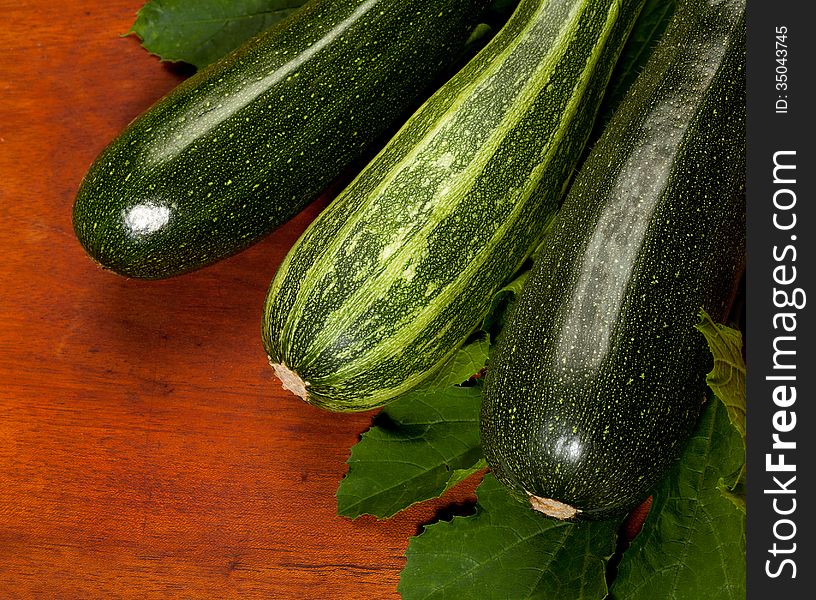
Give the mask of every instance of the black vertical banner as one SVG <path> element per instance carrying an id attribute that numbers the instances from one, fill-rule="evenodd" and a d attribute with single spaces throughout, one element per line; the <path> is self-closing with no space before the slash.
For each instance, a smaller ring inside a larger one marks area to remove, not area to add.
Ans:
<path id="1" fill-rule="evenodd" d="M 747 482 L 747 574 L 749 599 L 782 598 L 792 600 L 816 597 L 816 531 L 814 527 L 816 464 L 816 328 L 813 321 L 816 310 L 816 209 L 816 161 L 814 157 L 816 137 L 814 81 L 816 74 L 816 21 L 811 0 L 748 0 L 748 123 L 747 223 L 748 227 L 747 298 Z"/>

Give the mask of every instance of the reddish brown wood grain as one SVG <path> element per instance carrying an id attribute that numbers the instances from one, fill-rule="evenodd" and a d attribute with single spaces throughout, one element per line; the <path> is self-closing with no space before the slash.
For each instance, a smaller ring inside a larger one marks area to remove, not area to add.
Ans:
<path id="1" fill-rule="evenodd" d="M 66 2 L 0 0 L 0 320 L 0 598 L 393 598 L 408 539 L 441 503 L 421 506 L 384 523 L 366 517 L 353 522 L 336 516 L 335 493 L 350 448 L 372 415 L 332 415 L 304 405 L 281 389 L 266 363 L 259 336 L 261 305 L 267 286 L 288 248 L 321 207 L 320 201 L 257 246 L 209 269 L 163 282 L 130 281 L 99 270 L 85 255 L 72 234 L 70 210 L 76 188 L 92 159 L 121 128 L 177 83 L 181 77 L 142 50 L 135 39 L 118 37 L 130 27 L 142 1 Z M 472 485 L 454 492 L 453 501 L 469 497 Z"/>

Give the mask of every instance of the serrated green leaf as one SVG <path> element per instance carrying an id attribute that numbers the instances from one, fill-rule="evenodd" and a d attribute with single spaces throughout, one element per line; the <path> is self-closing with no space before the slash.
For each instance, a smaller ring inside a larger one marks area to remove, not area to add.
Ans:
<path id="1" fill-rule="evenodd" d="M 430 382 L 422 386 L 422 390 L 433 390 L 461 384 L 476 374 L 484 367 L 490 345 L 489 337 L 483 335 L 465 346 L 456 353 Z"/>
<path id="2" fill-rule="evenodd" d="M 694 326 L 705 336 L 714 359 L 714 368 L 707 376 L 707 382 L 712 391 L 720 398 L 727 408 L 730 421 L 744 439 L 746 434 L 745 418 L 746 404 L 746 390 L 745 385 L 746 369 L 742 353 L 742 335 L 739 331 L 723 325 L 715 323 L 705 311 L 700 310 L 700 323 Z"/>
<path id="3" fill-rule="evenodd" d="M 502 328 L 506 317 L 513 303 L 520 293 L 529 273 L 529 268 L 505 286 L 496 292 L 492 299 L 487 313 L 481 325 L 482 330 L 488 332 L 495 337 Z"/>
<path id="4" fill-rule="evenodd" d="M 149 52 L 158 56 L 164 61 L 179 61 L 189 63 L 199 68 L 216 61 L 247 40 L 298 9 L 307 0 L 196 0 L 149 0 L 138 13 L 136 20 L 128 34 L 135 34 L 142 40 L 142 44 Z"/>
<path id="5" fill-rule="evenodd" d="M 685 450 L 679 463 L 655 493 L 651 510 L 640 534 L 624 554 L 612 587 L 612 598 L 619 600 L 696 600 L 745 599 L 745 514 L 734 500 L 722 493 L 722 489 L 730 492 L 744 462 L 744 443 L 738 432 L 731 424 L 724 404 L 715 399 L 708 403 L 697 429 Z"/>
<path id="6" fill-rule="evenodd" d="M 399 589 L 404 600 L 435 599 L 515 599 L 530 598 L 553 599 L 600 599 L 606 597 L 605 562 L 615 549 L 618 522 L 570 523 L 549 519 L 515 500 L 489 473 L 477 490 L 477 514 L 427 526 L 422 534 L 411 539 L 406 553 L 407 563 L 401 574 Z"/>
<path id="7" fill-rule="evenodd" d="M 457 469 L 453 471 L 447 484 L 444 491 L 446 491 L 454 487 L 466 479 L 475 474 L 479 471 L 487 468 L 487 461 L 483 458 L 470 467 L 463 469 Z"/>
<path id="8" fill-rule="evenodd" d="M 480 386 L 462 387 L 457 386 L 482 368 L 486 360 L 489 343 L 485 337 L 463 347 L 430 383 L 399 398 L 385 407 L 375 418 L 374 425 L 352 449 L 348 464 L 350 469 L 337 490 L 338 514 L 354 518 L 366 514 L 387 518 L 415 503 L 438 496 L 484 466 L 478 428 L 481 393 Z"/>
<path id="9" fill-rule="evenodd" d="M 351 450 L 348 474 L 341 482 L 337 492 L 338 514 L 354 518 L 366 514 L 387 518 L 415 503 L 439 496 L 447 489 L 452 478 L 462 480 L 459 470 L 472 468 L 482 457 L 478 428 L 480 393 L 478 388 L 451 387 L 426 394 L 413 393 L 386 406 L 375 419 L 374 425 Z"/>
<path id="10" fill-rule="evenodd" d="M 738 481 L 736 486 L 732 486 L 727 483 L 725 479 L 720 479 L 717 486 L 718 489 L 723 496 L 730 501 L 744 514 L 746 514 L 746 498 L 744 484 Z"/>

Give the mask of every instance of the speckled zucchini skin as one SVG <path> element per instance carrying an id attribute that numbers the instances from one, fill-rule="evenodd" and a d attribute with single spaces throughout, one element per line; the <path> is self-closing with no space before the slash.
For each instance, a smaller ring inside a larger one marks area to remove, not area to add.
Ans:
<path id="1" fill-rule="evenodd" d="M 288 255 L 272 283 L 264 309 L 263 340 L 271 362 L 292 370 L 306 383 L 306 401 L 334 411 L 364 410 L 378 406 L 421 383 L 455 352 L 484 315 L 493 292 L 517 269 L 541 238 L 586 141 L 613 64 L 642 4 L 641 0 L 523 0 L 507 24 L 467 66 L 432 96 L 356 179 L 311 226 Z"/>
<path id="2" fill-rule="evenodd" d="M 511 315 L 487 371 L 481 417 L 481 440 L 489 464 L 497 478 L 519 497 L 536 505 L 539 498 L 554 500 L 579 510 L 575 518 L 600 519 L 623 513 L 642 501 L 668 470 L 692 430 L 705 396 L 705 375 L 712 363 L 703 335 L 694 328 L 701 306 L 715 318 L 725 318 L 744 264 L 745 73 L 744 0 L 688 0 L 683 3 L 647 66 L 588 158 L 569 193 Z"/>
<path id="3" fill-rule="evenodd" d="M 294 216 L 384 133 L 394 127 L 462 48 L 488 0 L 312 0 L 303 9 L 186 81 L 131 124 L 94 162 L 80 187 L 73 210 L 74 231 L 89 254 L 104 267 L 131 278 L 163 278 L 199 268 L 240 251 Z"/>

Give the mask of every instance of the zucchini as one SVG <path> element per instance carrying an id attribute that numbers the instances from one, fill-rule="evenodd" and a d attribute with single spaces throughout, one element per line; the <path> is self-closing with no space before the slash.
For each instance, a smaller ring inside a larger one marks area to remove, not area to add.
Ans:
<path id="1" fill-rule="evenodd" d="M 679 8 L 649 62 L 588 157 L 546 239 L 498 343 L 486 374 L 480 425 L 483 448 L 492 472 L 517 496 L 548 515 L 566 519 L 600 519 L 623 513 L 641 502 L 672 466 L 693 428 L 706 394 L 705 374 L 711 367 L 711 354 L 701 333 L 694 328 L 701 306 L 714 318 L 725 318 L 745 262 L 744 188 L 745 176 L 745 0 L 685 0 Z"/>
<path id="2" fill-rule="evenodd" d="M 522 0 L 506 25 L 466 67 L 435 93 L 338 198 L 315 220 L 287 256 L 272 283 L 264 306 L 263 339 L 269 358 L 284 386 L 311 403 L 337 412 L 371 409 L 420 384 L 452 356 L 483 317 L 492 294 L 520 265 L 537 244 L 583 149 L 611 70 L 643 1 L 637 0 Z"/>
<path id="3" fill-rule="evenodd" d="M 313 0 L 297 12 L 186 81 L 133 122 L 96 159 L 81 184 L 73 209 L 74 231 L 88 254 L 104 267 L 125 276 L 150 279 L 163 278 L 193 270 L 241 251 L 295 215 L 409 112 L 464 45 L 488 0 Z"/>

